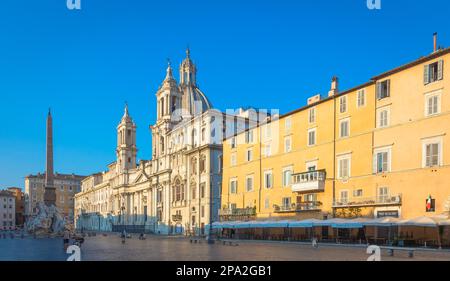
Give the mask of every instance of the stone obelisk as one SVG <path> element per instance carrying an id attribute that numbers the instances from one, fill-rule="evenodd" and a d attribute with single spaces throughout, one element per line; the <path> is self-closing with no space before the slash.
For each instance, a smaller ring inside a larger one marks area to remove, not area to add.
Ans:
<path id="1" fill-rule="evenodd" d="M 53 137 L 52 122 L 52 118 L 50 108 L 49 110 L 47 118 L 46 142 L 46 165 L 45 180 L 44 201 L 45 205 L 50 206 L 56 204 L 56 189 L 54 185 L 54 181 L 53 158 Z"/>

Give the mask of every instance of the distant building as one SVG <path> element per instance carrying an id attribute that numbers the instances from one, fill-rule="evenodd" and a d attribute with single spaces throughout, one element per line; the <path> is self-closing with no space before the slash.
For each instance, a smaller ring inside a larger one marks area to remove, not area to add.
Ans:
<path id="1" fill-rule="evenodd" d="M 16 226 L 23 226 L 23 225 L 25 221 L 25 195 L 21 188 L 15 187 L 11 187 L 7 189 L 9 191 L 14 195 L 15 199 L 15 220 Z"/>
<path id="2" fill-rule="evenodd" d="M 0 230 L 10 230 L 15 229 L 15 197 L 13 193 L 9 191 L 5 190 L 0 190 Z"/>
<path id="3" fill-rule="evenodd" d="M 74 195 L 81 190 L 81 182 L 84 176 L 70 174 L 60 174 L 56 173 L 54 176 L 54 185 L 56 188 L 56 206 L 62 214 L 70 220 L 73 220 L 74 206 Z M 37 202 L 44 202 L 45 173 L 40 174 L 25 176 L 25 195 L 26 193 L 25 211 L 27 216 L 33 215 L 37 215 Z"/>

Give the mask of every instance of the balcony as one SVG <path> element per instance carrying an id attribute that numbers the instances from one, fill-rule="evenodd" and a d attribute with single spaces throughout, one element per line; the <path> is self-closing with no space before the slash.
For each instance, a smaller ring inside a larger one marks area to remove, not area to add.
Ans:
<path id="1" fill-rule="evenodd" d="M 347 198 L 341 198 L 336 200 L 333 204 L 333 208 L 340 208 L 355 207 L 388 206 L 397 206 L 402 205 L 402 194 L 387 196 L 380 196 L 361 198 L 353 198 L 350 200 Z"/>
<path id="2" fill-rule="evenodd" d="M 226 208 L 228 209 L 223 209 L 219 210 L 219 214 L 220 218 L 221 221 L 242 220 L 247 220 L 254 219 L 256 216 L 256 208 L 238 208 L 230 209 Z"/>
<path id="3" fill-rule="evenodd" d="M 291 205 L 284 205 L 280 206 L 278 205 L 274 205 L 274 212 L 277 213 L 301 212 L 316 211 L 321 211 L 322 202 L 318 201 L 308 201 L 310 202 L 305 202 L 295 203 Z"/>
<path id="4" fill-rule="evenodd" d="M 179 215 L 175 214 L 177 215 L 172 215 L 172 221 L 177 222 L 181 222 L 182 220 L 182 215 Z"/>
<path id="5" fill-rule="evenodd" d="M 292 190 L 294 192 L 320 192 L 324 191 L 325 186 L 326 174 L 326 170 L 318 170 L 316 171 L 311 171 L 292 175 L 293 179 Z"/>

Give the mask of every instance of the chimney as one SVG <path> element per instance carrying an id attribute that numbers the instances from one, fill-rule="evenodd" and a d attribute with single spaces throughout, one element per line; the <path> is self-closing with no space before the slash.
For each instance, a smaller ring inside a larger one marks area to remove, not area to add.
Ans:
<path id="1" fill-rule="evenodd" d="M 332 79 L 331 88 L 328 94 L 329 97 L 332 96 L 336 95 L 338 92 L 338 77 L 334 76 Z"/>
<path id="2" fill-rule="evenodd" d="M 436 31 L 433 35 L 433 39 L 434 47 L 433 52 L 436 52 L 437 50 L 437 35 L 438 35 Z"/>

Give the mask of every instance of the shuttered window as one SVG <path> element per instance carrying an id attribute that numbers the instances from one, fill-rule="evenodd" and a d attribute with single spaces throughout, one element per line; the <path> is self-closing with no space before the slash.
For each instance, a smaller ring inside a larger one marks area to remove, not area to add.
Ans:
<path id="1" fill-rule="evenodd" d="M 378 82 L 377 81 L 376 89 L 377 95 L 377 99 L 382 99 L 390 96 L 390 80 L 384 80 L 386 81 Z"/>
<path id="2" fill-rule="evenodd" d="M 424 66 L 424 84 L 426 85 L 433 82 L 438 81 L 443 79 L 443 68 L 444 64 L 443 60 L 440 60 L 440 61 L 430 64 Z"/>

